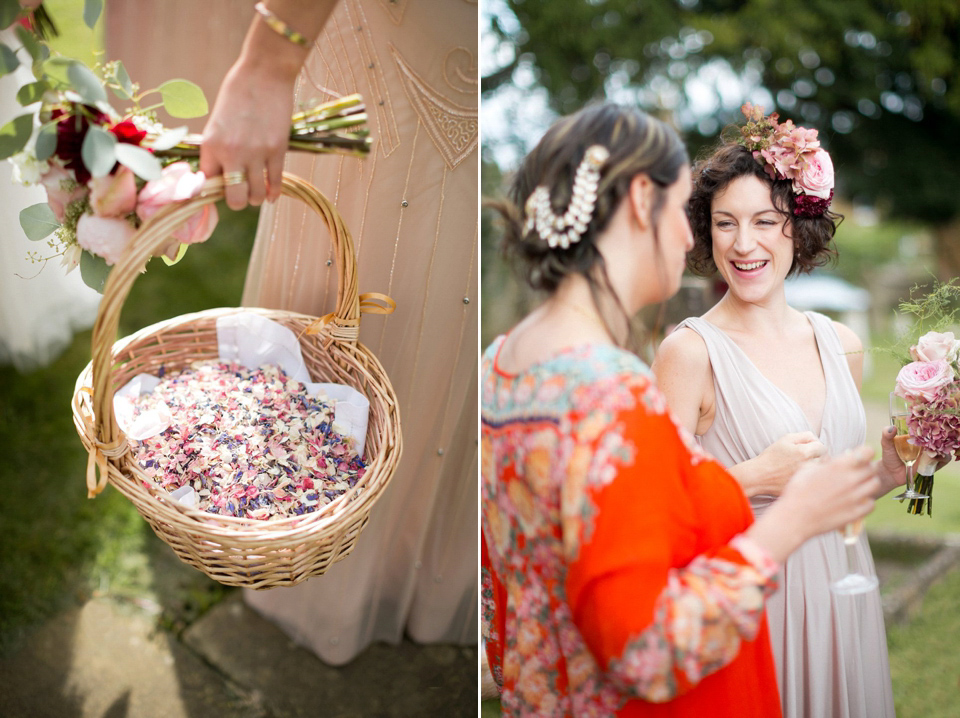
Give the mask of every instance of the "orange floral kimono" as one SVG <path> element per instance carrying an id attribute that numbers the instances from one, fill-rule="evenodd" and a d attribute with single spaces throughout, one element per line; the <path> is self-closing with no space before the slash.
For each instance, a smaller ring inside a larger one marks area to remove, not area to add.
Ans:
<path id="1" fill-rule="evenodd" d="M 636 356 L 611 346 L 587 345 L 567 350 L 514 376 L 497 369 L 496 360 L 503 336 L 485 352 L 482 367 L 482 620 L 489 663 L 499 686 L 505 716 L 664 716 L 768 718 L 782 715 L 763 606 L 775 586 L 776 563 L 741 533 L 753 522 L 750 507 L 737 482 L 701 451 L 691 436 L 673 421 L 647 367 Z"/>

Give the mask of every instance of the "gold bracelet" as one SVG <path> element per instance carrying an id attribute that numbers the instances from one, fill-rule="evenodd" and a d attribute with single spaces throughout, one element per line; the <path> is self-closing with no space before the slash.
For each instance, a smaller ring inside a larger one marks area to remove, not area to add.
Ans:
<path id="1" fill-rule="evenodd" d="M 263 2 L 259 2 L 255 5 L 255 9 L 267 25 L 274 31 L 295 44 L 302 46 L 308 46 L 309 42 L 307 38 L 298 32 L 294 31 L 283 21 L 268 9 L 266 7 Z"/>

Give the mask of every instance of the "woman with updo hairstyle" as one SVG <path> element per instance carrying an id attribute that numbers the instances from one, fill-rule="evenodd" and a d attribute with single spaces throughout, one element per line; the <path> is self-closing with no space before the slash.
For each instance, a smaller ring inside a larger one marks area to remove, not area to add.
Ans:
<path id="1" fill-rule="evenodd" d="M 692 182 L 685 151 L 673 129 L 635 109 L 601 103 L 557 121 L 522 162 L 505 199 L 494 204 L 502 218 L 505 247 L 531 285 L 546 291 L 545 301 L 484 351 L 481 369 L 482 619 L 486 653 L 507 716 L 708 716 L 719 718 L 768 718 L 781 714 L 764 608 L 780 565 L 802 541 L 868 514 L 879 486 L 869 448 L 800 470 L 776 507 L 755 522 L 741 486 L 675 423 L 648 367 L 629 349 L 629 319 L 642 307 L 664 301 L 677 291 L 692 238 L 686 212 Z"/>
<path id="2" fill-rule="evenodd" d="M 866 415 L 859 397 L 863 358 L 861 342 L 851 330 L 821 314 L 794 310 L 785 299 L 785 278 L 821 266 L 834 257 L 833 239 L 839 217 L 828 209 L 833 195 L 833 167 L 828 153 L 820 147 L 816 131 L 764 116 L 761 109 L 744 105 L 747 121 L 736 138 L 727 139 L 695 165 L 689 211 L 694 245 L 686 260 L 691 271 L 706 276 L 719 275 L 729 287 L 719 302 L 702 316 L 686 319 L 661 343 L 652 369 L 678 421 L 737 479 L 760 523 L 784 502 L 804 469 L 864 444 Z M 842 534 L 829 531 L 806 540 L 787 560 L 778 577 L 779 586 L 766 604 L 783 714 L 789 718 L 840 716 L 847 718 L 893 718 L 894 710 L 880 593 L 875 588 L 857 595 L 837 595 L 829 587 L 850 572 L 876 576 L 866 536 L 847 533 L 856 561 L 848 561 Z M 883 431 L 877 498 L 905 481 L 905 469 L 894 451 L 892 426 Z"/>

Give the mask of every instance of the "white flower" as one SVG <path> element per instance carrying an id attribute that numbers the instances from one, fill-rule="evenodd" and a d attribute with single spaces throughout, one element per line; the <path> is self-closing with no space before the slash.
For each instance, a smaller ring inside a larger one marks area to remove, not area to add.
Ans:
<path id="1" fill-rule="evenodd" d="M 51 165 L 46 161 L 38 161 L 33 151 L 32 146 L 28 146 L 26 149 L 10 157 L 9 160 L 13 167 L 12 174 L 12 181 L 26 186 L 31 185 L 38 184 L 42 175 L 49 171 Z"/>
<path id="2" fill-rule="evenodd" d="M 68 274 L 78 266 L 82 255 L 82 249 L 79 244 L 73 243 L 64 250 L 61 256 L 61 266 L 66 268 L 65 274 Z"/>

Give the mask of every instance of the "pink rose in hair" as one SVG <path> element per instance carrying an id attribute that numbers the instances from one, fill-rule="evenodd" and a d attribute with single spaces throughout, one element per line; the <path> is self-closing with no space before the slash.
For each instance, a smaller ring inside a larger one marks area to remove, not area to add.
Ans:
<path id="1" fill-rule="evenodd" d="M 79 245 L 91 253 L 103 257 L 108 265 L 114 265 L 121 257 L 135 231 L 134 227 L 126 219 L 106 217 L 84 214 L 79 219 L 76 230 L 77 241 Z"/>
<path id="2" fill-rule="evenodd" d="M 188 162 L 177 162 L 164 168 L 160 178 L 148 182 L 140 192 L 136 210 L 141 219 L 146 220 L 168 204 L 189 199 L 199 192 L 206 179 L 202 172 L 191 172 Z M 211 205 L 206 205 L 194 214 L 171 235 L 173 239 L 188 244 L 202 242 L 209 238 L 218 221 L 217 210 Z"/>
<path id="3" fill-rule="evenodd" d="M 801 167 L 794 179 L 793 188 L 796 193 L 825 199 L 829 197 L 834 185 L 834 168 L 829 154 L 821 149 L 803 157 Z"/>
<path id="4" fill-rule="evenodd" d="M 939 360 L 943 360 L 951 363 L 956 362 L 960 353 L 960 342 L 954 336 L 953 332 L 940 333 L 932 331 L 920 337 L 917 344 L 910 349 L 911 357 L 916 361 L 930 362 Z"/>
<path id="5" fill-rule="evenodd" d="M 63 222 L 66 208 L 69 203 L 84 196 L 87 192 L 87 187 L 77 184 L 75 176 L 72 171 L 67 170 L 51 161 L 50 169 L 40 177 L 40 182 L 46 190 L 47 196 L 47 203 L 59 222 Z"/>
<path id="6" fill-rule="evenodd" d="M 121 165 L 116 173 L 97 178 L 92 178 L 90 182 L 90 204 L 96 215 L 103 217 L 119 217 L 133 211 L 137 203 L 137 195 L 136 184 L 133 172 L 128 168 Z"/>
<path id="7" fill-rule="evenodd" d="M 955 374 L 949 363 L 943 360 L 935 361 L 916 361 L 906 365 L 901 369 L 897 376 L 895 394 L 911 401 L 922 400 L 928 402 L 934 399 L 941 388 L 954 380 Z"/>

